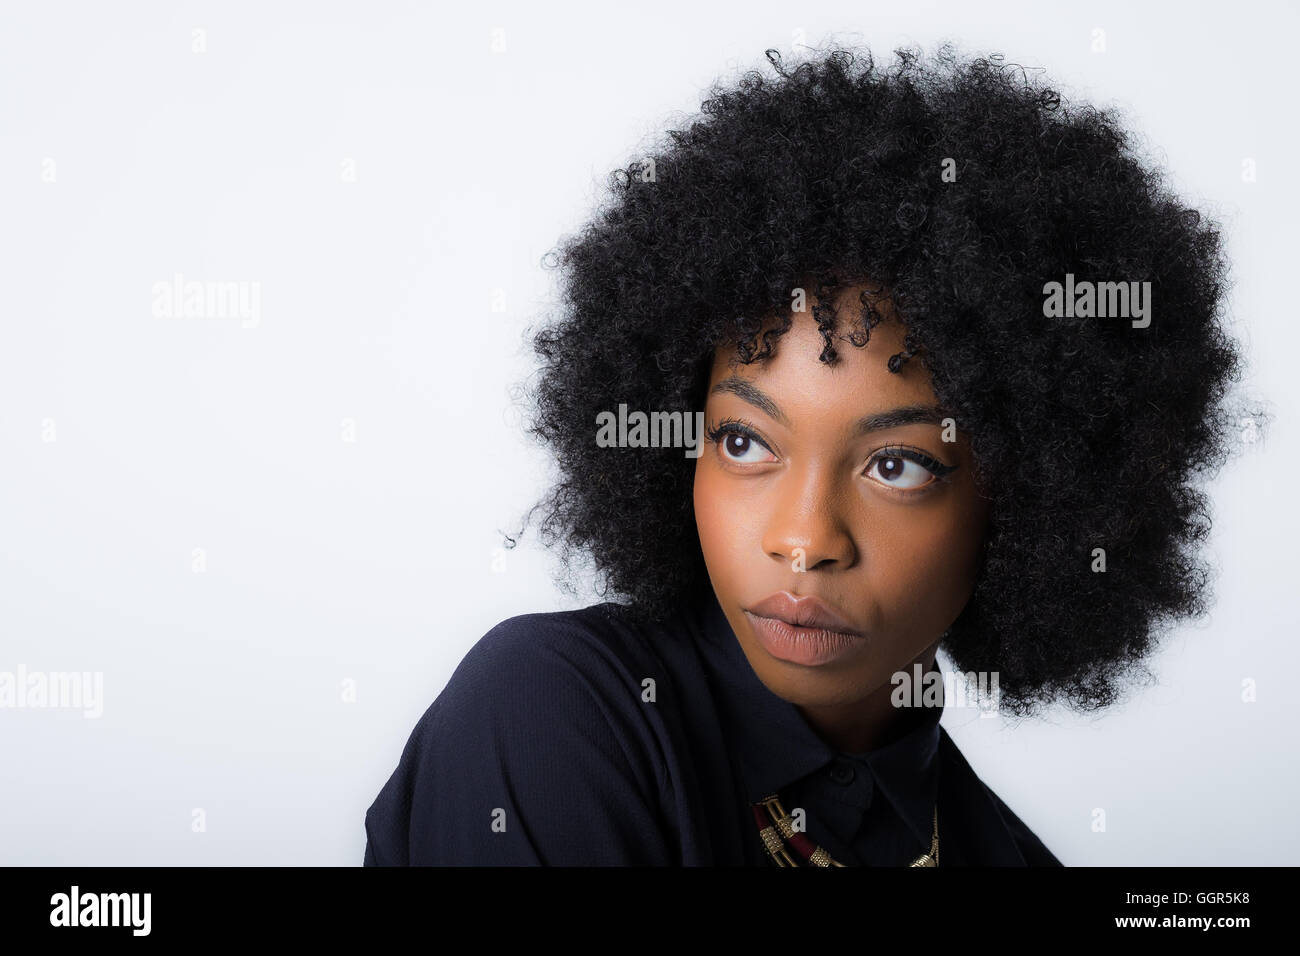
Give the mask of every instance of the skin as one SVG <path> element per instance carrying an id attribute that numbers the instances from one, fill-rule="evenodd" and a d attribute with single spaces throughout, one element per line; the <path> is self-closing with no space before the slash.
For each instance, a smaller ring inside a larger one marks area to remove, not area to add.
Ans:
<path id="1" fill-rule="evenodd" d="M 809 295 L 808 311 L 793 314 L 793 327 L 775 342 L 773 357 L 746 366 L 734 360 L 734 346 L 715 352 L 705 407 L 706 428 L 713 429 L 724 418 L 739 418 L 750 425 L 763 444 L 724 433 L 705 447 L 695 466 L 694 505 L 701 546 L 714 592 L 754 672 L 770 691 L 795 705 L 809 725 L 831 746 L 843 753 L 864 753 L 901 736 L 923 716 L 922 708 L 892 706 L 890 676 L 919 662 L 923 673 L 932 666 L 940 640 L 969 600 L 979 568 L 988 520 L 988 502 L 974 483 L 969 445 L 956 420 L 955 441 L 944 442 L 945 427 L 937 423 L 904 424 L 855 436 L 853 427 L 860 417 L 910 405 L 938 405 L 928 370 L 916 356 L 895 375 L 886 368 L 888 357 L 902 349 L 903 326 L 882 299 L 886 320 L 872 329 L 866 348 L 837 342 L 838 360 L 831 366 L 818 361 L 824 344 L 810 310 L 817 300 Z M 759 643 L 745 609 L 780 589 L 799 597 L 812 593 L 835 608 L 868 638 L 852 657 L 812 667 L 776 659 Z M 912 446 L 944 465 L 957 465 L 946 481 L 937 481 L 923 465 L 878 451 L 897 444 Z M 763 391 L 783 414 L 783 422 L 718 383 L 738 378 Z M 837 332 L 843 337 L 858 306 L 859 285 L 839 294 Z M 803 548 L 803 572 L 794 569 L 798 548 Z"/>

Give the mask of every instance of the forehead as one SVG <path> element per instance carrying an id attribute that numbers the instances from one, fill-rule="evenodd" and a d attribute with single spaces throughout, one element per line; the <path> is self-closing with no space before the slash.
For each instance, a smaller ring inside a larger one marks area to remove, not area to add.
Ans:
<path id="1" fill-rule="evenodd" d="M 723 380 L 737 378 L 752 383 L 777 402 L 781 408 L 830 412 L 842 406 L 848 414 L 901 404 L 936 401 L 929 373 L 923 363 L 914 359 L 904 363 L 898 374 L 888 371 L 888 358 L 903 349 L 904 326 L 895 316 L 882 310 L 883 320 L 871 330 L 867 345 L 859 347 L 846 339 L 850 332 L 861 328 L 855 317 L 860 307 L 855 295 L 840 299 L 834 338 L 837 357 L 832 365 L 819 360 L 825 343 L 811 312 L 793 313 L 791 328 L 772 342 L 772 356 L 746 365 L 738 361 L 734 344 L 726 343 L 715 352 L 709 383 L 709 400 L 731 393 L 713 390 Z M 768 320 L 763 330 L 775 327 L 775 320 Z"/>

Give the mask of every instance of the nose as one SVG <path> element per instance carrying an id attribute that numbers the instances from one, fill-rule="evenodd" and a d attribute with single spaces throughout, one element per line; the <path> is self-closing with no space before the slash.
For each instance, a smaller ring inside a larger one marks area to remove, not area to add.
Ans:
<path id="1" fill-rule="evenodd" d="M 828 469 L 792 470 L 782 477 L 779 487 L 773 490 L 762 538 L 762 545 L 767 555 L 791 565 L 802 555 L 801 567 L 806 571 L 848 567 L 856 560 L 856 549 L 845 518 L 845 496 Z"/>

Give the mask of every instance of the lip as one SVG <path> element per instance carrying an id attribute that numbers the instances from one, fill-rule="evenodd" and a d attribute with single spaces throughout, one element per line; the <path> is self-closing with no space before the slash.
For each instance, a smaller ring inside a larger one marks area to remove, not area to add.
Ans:
<path id="1" fill-rule="evenodd" d="M 850 625 L 845 617 L 829 605 L 812 595 L 799 598 L 782 590 L 744 610 L 760 643 L 771 656 L 784 661 L 810 666 L 826 664 L 856 653 L 867 641 L 866 635 Z"/>
<path id="2" fill-rule="evenodd" d="M 779 591 L 744 609 L 758 616 L 779 620 L 796 627 L 805 628 L 817 628 L 865 637 L 863 633 L 852 626 L 845 616 L 830 605 L 813 595 L 798 597 L 787 591 Z"/>

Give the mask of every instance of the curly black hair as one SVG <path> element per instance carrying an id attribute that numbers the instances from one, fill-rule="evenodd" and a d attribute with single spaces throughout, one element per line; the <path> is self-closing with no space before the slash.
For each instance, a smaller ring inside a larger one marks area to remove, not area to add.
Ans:
<path id="1" fill-rule="evenodd" d="M 791 70 L 774 49 L 765 54 L 776 76 L 752 69 L 730 88 L 715 80 L 696 118 L 610 177 L 610 197 L 594 217 L 542 260 L 562 272 L 562 313 L 530 335 L 540 362 L 528 432 L 553 450 L 560 478 L 543 499 L 542 541 L 595 565 L 603 594 L 636 618 L 661 619 L 710 589 L 693 513 L 693 460 L 676 448 L 598 448 L 596 416 L 625 402 L 631 410 L 700 410 L 714 348 L 733 342 L 743 363 L 768 356 L 791 321 L 791 289 L 813 281 L 826 362 L 836 361 L 838 341 L 862 346 L 879 319 L 865 294 L 847 336 L 838 334 L 833 293 L 868 280 L 885 288 L 906 328 L 903 351 L 889 358 L 891 371 L 915 355 L 929 369 L 937 397 L 969 437 L 978 483 L 992 501 L 986 555 L 972 597 L 940 645 L 961 671 L 998 671 L 1002 706 L 1020 717 L 1058 700 L 1085 711 L 1113 704 L 1153 646 L 1158 628 L 1208 610 L 1210 570 L 1197 553 L 1211 527 L 1208 498 L 1194 486 L 1233 453 L 1245 415 L 1262 425 L 1268 412 L 1231 401 L 1245 362 L 1221 324 L 1229 274 L 1219 226 L 1172 196 L 1157 165 L 1143 160 L 1113 110 L 1075 104 L 999 55 L 967 59 L 945 43 L 931 57 L 907 47 L 884 69 L 863 49 L 816 51 Z M 1077 281 L 1150 281 L 1153 320 L 1144 329 L 1122 318 L 1046 317 L 1044 286 L 1069 274 Z M 1105 548 L 1106 573 L 1093 572 L 1094 548 Z M 764 318 L 780 317 L 780 325 L 757 340 Z"/>

